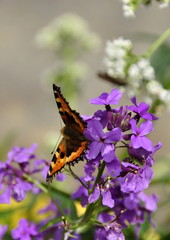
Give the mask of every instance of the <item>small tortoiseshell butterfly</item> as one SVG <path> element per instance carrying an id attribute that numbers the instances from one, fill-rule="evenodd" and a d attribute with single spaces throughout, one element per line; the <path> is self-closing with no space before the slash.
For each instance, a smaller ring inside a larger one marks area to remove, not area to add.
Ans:
<path id="1" fill-rule="evenodd" d="M 47 174 L 46 181 L 52 181 L 54 175 L 61 171 L 61 170 L 65 165 L 66 164 L 74 165 L 74 163 L 80 161 L 78 160 L 82 160 L 82 157 L 87 147 L 87 140 L 84 135 L 84 131 L 86 128 L 86 124 L 84 121 L 76 111 L 71 109 L 68 102 L 66 100 L 63 96 L 61 92 L 60 87 L 57 87 L 54 83 L 53 85 L 53 89 L 56 102 L 62 119 L 65 125 L 61 130 L 63 137 L 60 142 L 53 156 L 48 173 Z"/>

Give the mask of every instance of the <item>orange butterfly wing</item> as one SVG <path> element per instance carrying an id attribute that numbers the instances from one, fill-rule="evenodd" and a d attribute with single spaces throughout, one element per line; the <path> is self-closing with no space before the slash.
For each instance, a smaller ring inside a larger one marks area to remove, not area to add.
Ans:
<path id="1" fill-rule="evenodd" d="M 87 140 L 84 135 L 84 131 L 86 128 L 86 124 L 80 116 L 76 111 L 71 109 L 68 103 L 61 93 L 60 88 L 53 84 L 53 86 L 54 94 L 59 111 L 64 123 L 65 123 L 65 127 L 61 130 L 63 137 L 52 159 L 52 161 L 50 165 L 50 168 L 47 174 L 47 181 L 51 181 L 54 175 L 61 171 L 61 170 L 65 165 L 66 164 L 70 164 L 74 165 L 74 163 L 80 161 L 78 160 L 82 160 L 82 156 L 84 153 L 87 147 Z"/>

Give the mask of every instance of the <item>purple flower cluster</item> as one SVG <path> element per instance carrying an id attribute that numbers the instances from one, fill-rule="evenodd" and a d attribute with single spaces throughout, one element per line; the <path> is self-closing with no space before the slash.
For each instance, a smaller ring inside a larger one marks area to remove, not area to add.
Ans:
<path id="1" fill-rule="evenodd" d="M 80 178 L 70 170 L 74 177 L 80 181 L 81 185 L 73 195 L 71 200 L 69 195 L 61 191 L 57 192 L 57 189 L 53 188 L 48 193 L 48 187 L 35 179 L 35 174 L 41 172 L 45 180 L 50 163 L 45 160 L 37 159 L 34 153 L 37 145 L 33 144 L 30 148 L 14 147 L 8 154 L 6 162 L 0 162 L 0 203 L 10 203 L 10 199 L 12 198 L 19 202 L 25 198 L 27 192 L 38 193 L 45 188 L 45 192 L 49 194 L 50 199 L 53 194 L 60 195 L 60 201 L 53 197 L 49 204 L 37 214 L 46 213 L 50 213 L 49 217 L 38 223 L 31 222 L 24 218 L 19 221 L 18 225 L 11 233 L 13 239 L 21 240 L 25 240 L 35 239 L 39 240 L 50 239 L 81 239 L 81 233 L 93 226 L 94 232 L 94 239 L 105 240 L 125 240 L 123 230 L 130 225 L 135 225 L 135 232 L 137 240 L 140 227 L 146 217 L 152 222 L 151 215 L 156 209 L 158 198 L 153 194 L 149 197 L 143 192 L 149 185 L 153 176 L 154 155 L 161 146 L 161 142 L 154 146 L 148 135 L 153 129 L 153 125 L 152 121 L 158 118 L 149 112 L 149 107 L 145 102 L 138 104 L 135 97 L 131 100 L 133 105 L 112 108 L 110 104 L 117 104 L 123 95 L 118 89 L 113 89 L 110 94 L 106 93 L 101 94 L 98 98 L 92 98 L 91 103 L 105 106 L 105 110 L 99 110 L 92 116 L 83 116 L 87 124 L 87 128 L 84 133 L 89 142 L 88 149 L 85 156 L 87 161 L 84 167 L 85 176 Z M 87 207 L 84 215 L 80 218 L 75 216 L 75 212 L 61 207 L 61 201 L 68 201 L 70 205 L 74 205 L 74 199 L 80 199 L 83 207 Z M 0 239 L 3 237 L 8 227 L 0 225 Z M 57 175 L 57 180 L 63 181 L 66 177 L 61 173 Z"/>
<path id="2" fill-rule="evenodd" d="M 44 160 L 38 160 L 34 154 L 34 152 L 37 146 L 36 144 L 31 144 L 33 145 L 29 148 L 19 147 L 16 146 L 8 153 L 6 162 L 0 162 L 0 188 L 1 192 L 0 197 L 0 203 L 10 203 L 10 199 L 12 198 L 19 202 L 23 200 L 24 199 L 27 192 L 31 190 L 32 192 L 37 193 L 41 190 L 37 188 L 33 182 L 29 181 L 28 181 L 27 177 L 31 177 L 32 176 L 36 173 L 42 171 L 42 168 L 38 167 L 40 163 L 44 163 Z"/>
<path id="3" fill-rule="evenodd" d="M 151 213 L 156 210 L 157 198 L 154 194 L 149 197 L 143 192 L 149 185 L 153 176 L 152 166 L 154 162 L 154 154 L 161 146 L 161 142 L 154 146 L 148 135 L 153 129 L 153 125 L 152 121 L 157 119 L 156 116 L 148 112 L 149 106 L 143 102 L 138 104 L 135 97 L 131 99 L 133 105 L 127 106 L 123 106 L 116 108 L 111 108 L 111 104 L 118 104 L 122 94 L 118 89 L 113 89 L 110 94 L 104 93 L 97 98 L 92 98 L 91 103 L 105 106 L 105 110 L 99 110 L 92 116 L 83 116 L 88 125 L 84 135 L 89 139 L 89 146 L 86 155 L 87 163 L 85 166 L 85 176 L 82 181 L 88 186 L 92 186 L 88 190 L 82 186 L 73 194 L 73 198 L 81 198 L 83 206 L 101 203 L 106 210 L 98 213 L 98 220 L 100 223 L 96 229 L 96 239 L 104 240 L 107 239 L 125 239 L 121 230 L 131 224 L 136 226 L 136 234 L 138 234 L 139 227 L 144 221 L 146 214 L 151 220 Z M 123 150 L 121 155 L 121 150 Z"/>

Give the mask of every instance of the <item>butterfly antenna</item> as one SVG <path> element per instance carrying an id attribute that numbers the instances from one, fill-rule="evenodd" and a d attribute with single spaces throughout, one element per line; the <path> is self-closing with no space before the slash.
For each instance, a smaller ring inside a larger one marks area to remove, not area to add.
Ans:
<path id="1" fill-rule="evenodd" d="M 61 131 L 58 139 L 55 145 L 53 150 L 52 150 L 51 154 L 54 154 L 55 150 L 56 151 L 59 141 L 59 140 L 61 137 Z M 62 123 L 60 118 L 60 129 L 62 127 Z"/>
<path id="2" fill-rule="evenodd" d="M 61 132 L 60 135 L 51 153 L 52 154 L 54 154 L 55 150 L 56 151 L 59 141 L 59 140 L 61 136 Z"/>

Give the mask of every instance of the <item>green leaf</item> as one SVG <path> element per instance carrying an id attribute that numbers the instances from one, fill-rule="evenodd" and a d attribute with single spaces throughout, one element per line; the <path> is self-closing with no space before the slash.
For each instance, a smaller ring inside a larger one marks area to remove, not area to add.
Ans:
<path id="1" fill-rule="evenodd" d="M 157 80 L 162 84 L 165 89 L 170 89 L 170 45 L 166 44 L 164 44 L 160 46 L 156 52 L 152 55 L 151 59 L 151 63 L 155 70 Z"/>
<path id="2" fill-rule="evenodd" d="M 50 191 L 50 196 L 51 194 L 52 199 L 56 199 L 56 197 L 59 201 L 59 205 L 56 207 L 62 208 L 60 209 L 64 212 L 63 210 L 65 209 L 69 209 L 70 210 L 69 215 L 70 213 L 70 218 L 73 220 L 78 218 L 77 215 L 77 213 L 74 201 L 71 197 L 71 195 L 56 188 L 52 186 L 49 186 L 51 187 L 47 189 Z M 48 185 L 47 184 L 43 184 L 43 186 L 48 187 Z"/>
<path id="3" fill-rule="evenodd" d="M 40 229 L 40 233 L 41 232 L 54 225 L 62 221 L 62 218 L 60 217 L 56 217 L 58 218 L 55 218 L 51 220 Z"/>

